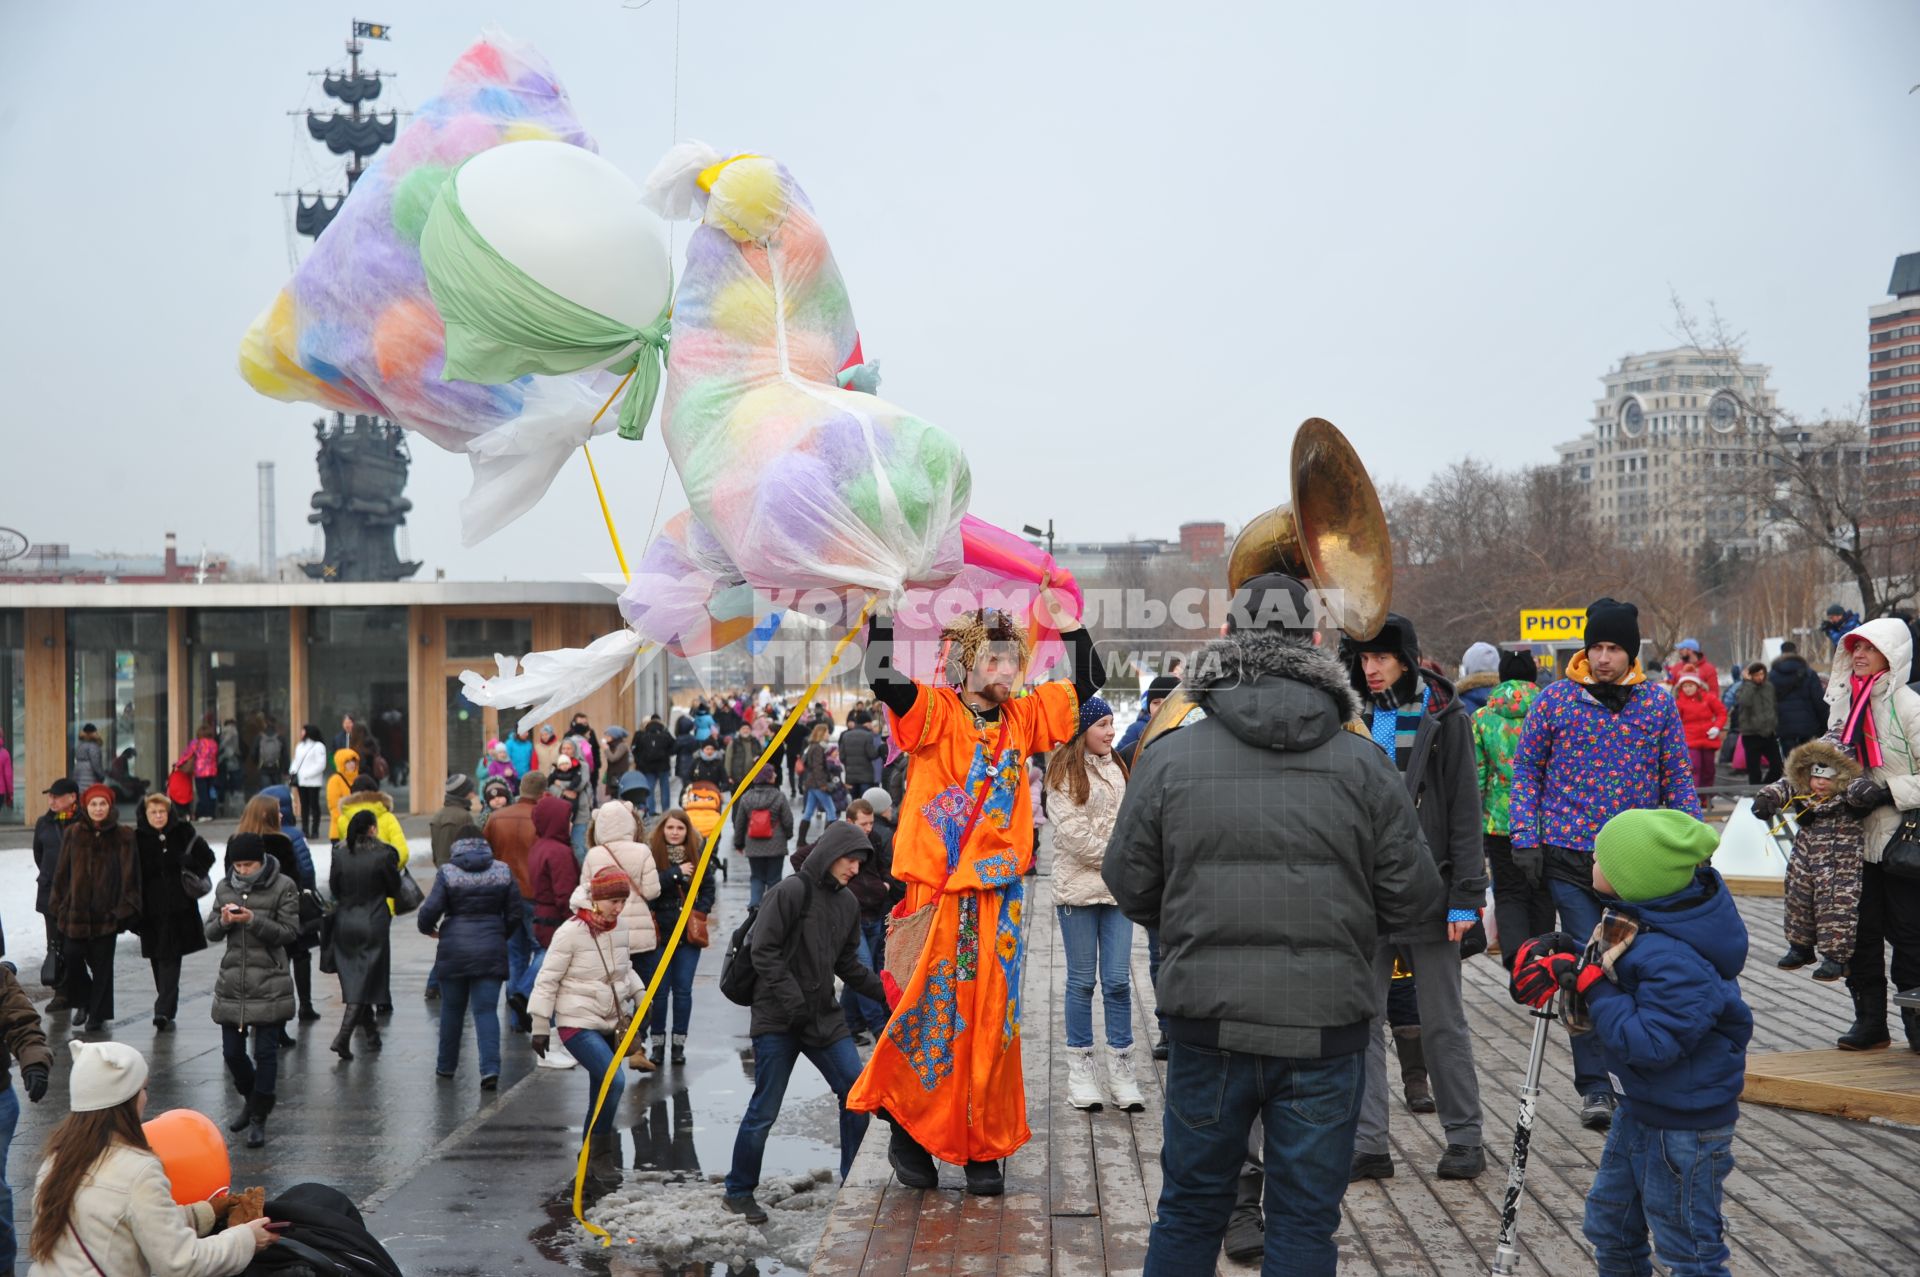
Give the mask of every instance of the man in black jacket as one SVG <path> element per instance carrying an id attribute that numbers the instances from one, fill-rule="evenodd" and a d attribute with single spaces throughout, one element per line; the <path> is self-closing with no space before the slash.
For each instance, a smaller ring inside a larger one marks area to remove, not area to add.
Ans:
<path id="1" fill-rule="evenodd" d="M 1826 731 L 1828 710 L 1825 700 L 1825 689 L 1819 677 L 1798 653 L 1796 644 L 1789 641 L 1782 644 L 1780 653 L 1769 669 L 1768 680 L 1774 688 L 1779 756 L 1783 758 L 1795 748 Z"/>
<path id="2" fill-rule="evenodd" d="M 61 776 L 45 791 L 49 809 L 39 817 L 34 828 L 33 853 L 38 873 L 35 909 L 43 916 L 48 958 L 47 966 L 51 968 L 53 996 L 48 1013 L 66 1011 L 64 942 L 55 924 L 50 906 L 50 894 L 65 834 L 72 825 L 80 791 L 76 781 Z"/>
<path id="3" fill-rule="evenodd" d="M 1155 988 L 1172 1043 L 1167 1080 L 1162 1191 L 1146 1262 L 1149 1273 L 1217 1255 L 1231 1212 L 1253 1122 L 1263 1122 L 1267 1207 L 1265 1257 L 1273 1269 L 1331 1274 L 1362 1096 L 1367 1035 L 1382 1006 L 1373 960 L 1379 937 L 1425 922 L 1442 903 L 1442 887 L 1405 786 L 1378 748 L 1352 727 L 1362 710 L 1342 665 L 1320 646 L 1305 585 L 1271 573 L 1250 580 L 1234 597 L 1226 635 L 1195 654 L 1186 682 L 1206 718 L 1164 735 L 1140 752 L 1109 845 L 1102 875 L 1123 912 L 1137 923 L 1160 928 L 1164 962 Z"/>
<path id="4" fill-rule="evenodd" d="M 835 974 L 851 989 L 885 1004 L 886 994 L 878 976 L 859 961 L 859 904 L 846 887 L 872 852 L 867 836 L 850 821 L 831 822 L 799 872 L 766 892 L 750 935 L 756 982 L 750 1026 L 755 1059 L 755 1089 L 738 1131 L 723 1204 L 752 1223 L 763 1223 L 768 1216 L 755 1200 L 766 1140 L 777 1117 L 794 1064 L 803 1053 L 822 1074 L 840 1102 L 841 1173 L 844 1180 L 869 1125 L 869 1116 L 845 1108 L 845 1098 L 863 1067 L 835 993 Z"/>
<path id="5" fill-rule="evenodd" d="M 675 741 L 658 714 L 653 714 L 636 738 L 633 747 L 634 768 L 646 782 L 649 791 L 646 814 L 652 816 L 671 807 L 670 773 L 675 760 Z"/>
<path id="6" fill-rule="evenodd" d="M 1372 640 L 1344 639 L 1341 648 L 1353 687 L 1367 709 L 1362 720 L 1376 746 L 1393 762 L 1415 807 L 1425 843 L 1448 895 L 1415 924 L 1379 938 L 1373 953 L 1377 985 L 1384 1000 L 1398 958 L 1413 973 L 1420 1025 L 1394 1029 L 1403 1066 L 1425 1067 L 1447 1140 L 1436 1174 L 1443 1179 L 1471 1179 L 1485 1171 L 1481 1104 L 1461 992 L 1460 943 L 1478 919 L 1487 888 L 1477 761 L 1469 719 L 1450 681 L 1421 667 L 1417 634 L 1408 618 L 1390 613 Z M 1383 1020 L 1376 1020 L 1367 1039 L 1367 1087 L 1358 1130 L 1352 1177 L 1383 1179 L 1395 1174 L 1388 1148 L 1388 1088 Z"/>
<path id="7" fill-rule="evenodd" d="M 859 796 L 876 783 L 878 765 L 885 760 L 886 744 L 871 728 L 871 714 L 864 710 L 854 710 L 848 715 L 847 726 L 840 736 L 838 743 L 846 783 L 851 794 Z"/>

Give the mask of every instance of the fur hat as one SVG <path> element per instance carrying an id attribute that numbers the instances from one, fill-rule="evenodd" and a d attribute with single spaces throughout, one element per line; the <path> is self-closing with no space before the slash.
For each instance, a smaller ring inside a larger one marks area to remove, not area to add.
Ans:
<path id="1" fill-rule="evenodd" d="M 147 1082 L 148 1063 L 136 1048 L 117 1042 L 90 1042 L 74 1040 L 69 1043 L 73 1058 L 69 1082 L 69 1112 L 93 1112 L 114 1108 L 137 1096 Z"/>
<path id="2" fill-rule="evenodd" d="M 1833 780 L 1835 791 L 1842 789 L 1863 774 L 1862 768 L 1847 750 L 1826 739 L 1815 738 L 1798 746 L 1788 754 L 1784 772 L 1795 793 L 1810 793 L 1810 783 L 1817 769 L 1825 769 Z"/>
<path id="3" fill-rule="evenodd" d="M 1000 610 L 983 608 L 963 616 L 943 629 L 940 636 L 946 656 L 945 669 L 948 684 L 959 687 L 990 646 L 1003 643 L 1015 645 L 1018 649 L 1019 663 L 1024 670 L 1032 654 L 1027 635 L 1010 614 Z"/>

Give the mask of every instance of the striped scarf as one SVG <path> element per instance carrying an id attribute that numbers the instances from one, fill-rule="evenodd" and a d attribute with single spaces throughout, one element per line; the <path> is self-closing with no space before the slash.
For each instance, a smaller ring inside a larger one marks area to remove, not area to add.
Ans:
<path id="1" fill-rule="evenodd" d="M 1396 707 L 1374 706 L 1371 715 L 1370 728 L 1371 738 L 1394 762 L 1398 769 L 1404 772 L 1408 764 L 1414 739 L 1431 697 L 1432 689 L 1426 685 L 1418 699 Z"/>

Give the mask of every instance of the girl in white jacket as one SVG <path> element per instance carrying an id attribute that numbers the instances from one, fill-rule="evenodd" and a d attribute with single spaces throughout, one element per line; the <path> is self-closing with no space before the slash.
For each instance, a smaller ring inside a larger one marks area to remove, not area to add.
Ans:
<path id="1" fill-rule="evenodd" d="M 592 843 L 582 867 L 582 892 L 601 869 L 613 868 L 625 873 L 634 887 L 619 915 L 618 926 L 623 931 L 632 967 L 643 980 L 651 974 L 658 938 L 650 901 L 657 899 L 662 887 L 651 847 L 636 840 L 638 822 L 629 803 L 617 800 L 605 804 L 596 810 L 591 825 Z M 652 1072 L 657 1062 L 648 1060 L 637 1038 L 631 1059 L 639 1070 Z"/>
<path id="2" fill-rule="evenodd" d="M 227 1211 L 226 1195 L 187 1206 L 175 1205 L 167 1173 L 149 1147 L 141 1124 L 146 1107 L 147 1063 L 137 1050 L 122 1043 L 72 1042 L 71 1111 L 49 1137 L 36 1188 L 35 1215 L 29 1249 L 36 1277 L 228 1277 L 247 1268 L 256 1254 L 277 1239 L 264 1219 L 214 1233 Z"/>
<path id="3" fill-rule="evenodd" d="M 1052 829 L 1054 897 L 1067 964 L 1065 1021 L 1069 1059 L 1069 1101 L 1075 1108 L 1099 1110 L 1105 1100 L 1093 1063 L 1092 998 L 1097 975 L 1102 992 L 1109 1054 L 1107 1088 L 1116 1106 L 1130 1112 L 1145 1109 L 1132 1067 L 1130 961 L 1135 927 L 1120 911 L 1101 876 L 1103 860 L 1125 790 L 1126 774 L 1112 751 L 1115 729 L 1111 707 L 1096 695 L 1080 705 L 1080 734 L 1053 754 L 1046 773 Z"/>
<path id="4" fill-rule="evenodd" d="M 587 1115 L 582 1133 L 610 1134 L 625 1081 L 614 1065 L 618 1035 L 625 1030 L 630 1009 L 644 995 L 644 986 L 632 966 L 621 916 L 632 891 L 632 881 L 619 868 L 600 868 L 574 897 L 575 913 L 556 930 L 541 965 L 527 1008 L 535 1027 L 531 1043 L 536 1055 L 544 1057 L 550 1045 L 549 1033 L 556 1028 L 563 1044 L 588 1075 Z M 593 1123 L 593 1104 L 609 1071 L 613 1078 L 598 1124 Z"/>

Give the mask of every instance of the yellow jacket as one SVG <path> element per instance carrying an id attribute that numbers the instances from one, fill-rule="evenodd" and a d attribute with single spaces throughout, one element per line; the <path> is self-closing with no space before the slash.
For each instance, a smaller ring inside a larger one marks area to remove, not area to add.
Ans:
<path id="1" fill-rule="evenodd" d="M 355 749 L 343 748 L 333 752 L 334 772 L 328 779 L 326 795 L 329 811 L 333 839 L 337 841 L 343 836 L 343 827 L 340 814 L 341 806 L 350 793 L 352 781 L 358 777 L 359 757 Z"/>
<path id="2" fill-rule="evenodd" d="M 337 842 L 345 840 L 349 823 L 357 812 L 363 809 L 371 810 L 376 817 L 377 837 L 397 852 L 400 866 L 404 871 L 409 861 L 409 849 L 399 821 L 392 811 L 390 797 L 383 793 L 352 795 L 341 804 L 334 820 L 331 837 Z"/>

